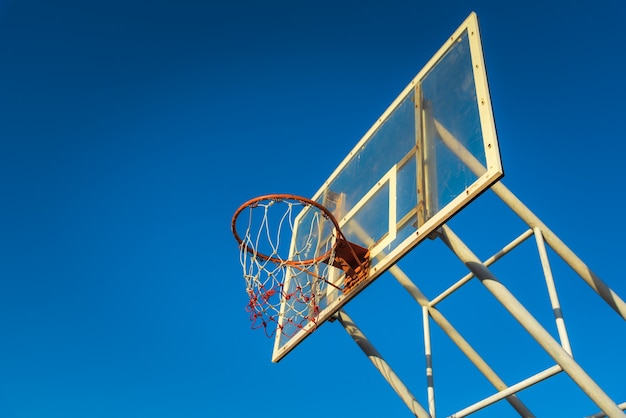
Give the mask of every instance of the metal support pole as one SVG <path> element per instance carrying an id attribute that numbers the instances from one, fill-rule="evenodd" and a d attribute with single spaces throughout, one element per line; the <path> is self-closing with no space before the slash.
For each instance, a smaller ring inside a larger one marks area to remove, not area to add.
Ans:
<path id="1" fill-rule="evenodd" d="M 388 270 L 413 298 L 422 306 L 427 306 L 430 316 L 433 320 L 448 336 L 466 356 L 498 391 L 505 391 L 508 387 L 505 383 L 463 337 L 436 307 L 430 306 L 427 298 L 402 270 L 395 264 Z M 533 418 L 534 415 L 514 393 L 506 397 L 506 399 L 519 415 L 525 418 Z"/>
<path id="2" fill-rule="evenodd" d="M 436 418 L 435 406 L 434 387 L 434 383 L 432 361 L 431 340 L 429 314 L 427 306 L 423 306 L 422 309 L 424 336 L 424 345 L 426 361 L 427 390 L 429 411 L 432 417 Z"/>
<path id="3" fill-rule="evenodd" d="M 567 353 L 573 356 L 572 350 L 567 332 L 553 276 L 543 238 L 541 230 L 537 226 L 534 230 L 537 246 L 543 270 L 554 315 L 561 344 Z"/>
<path id="4" fill-rule="evenodd" d="M 444 225 L 441 229 L 441 239 L 470 270 L 481 282 L 526 330 L 587 395 L 595 404 L 611 418 L 622 417 L 626 416 L 622 411 L 600 387 L 584 370 L 560 345 L 526 309 L 476 256 L 448 226 Z"/>
<path id="5" fill-rule="evenodd" d="M 431 415 L 423 408 L 404 384 L 367 338 L 356 325 L 354 322 L 344 311 L 340 310 L 337 314 L 337 318 L 341 324 L 375 366 L 390 385 L 400 397 L 415 416 L 419 418 L 431 418 Z"/>

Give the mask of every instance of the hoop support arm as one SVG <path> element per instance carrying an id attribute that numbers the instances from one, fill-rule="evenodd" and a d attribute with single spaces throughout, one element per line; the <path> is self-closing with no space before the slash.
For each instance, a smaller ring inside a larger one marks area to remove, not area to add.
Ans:
<path id="1" fill-rule="evenodd" d="M 331 265 L 341 269 L 345 272 L 346 276 L 344 290 L 345 294 L 366 278 L 369 270 L 370 256 L 368 249 L 357 244 L 348 241 L 342 236 L 338 236 L 337 241 L 334 260 Z"/>

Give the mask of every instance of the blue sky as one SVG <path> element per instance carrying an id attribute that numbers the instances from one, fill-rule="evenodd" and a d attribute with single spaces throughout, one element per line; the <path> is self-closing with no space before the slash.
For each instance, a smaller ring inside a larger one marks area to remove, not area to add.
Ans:
<path id="1" fill-rule="evenodd" d="M 626 295 L 622 254 L 625 232 L 622 196 L 626 83 L 623 78 L 626 7 L 622 1 L 434 2 L 385 1 L 249 2 L 111 0 L 104 2 L 13 0 L 0 4 L 0 417 L 55 417 L 410 416 L 406 407 L 337 323 L 326 324 L 280 363 L 270 363 L 272 341 L 250 329 L 236 243 L 230 232 L 231 215 L 244 200 L 273 191 L 311 196 L 378 117 L 473 9 L 478 15 L 507 186 L 624 299 Z M 624 322 L 567 268 L 555 262 L 554 270 L 576 359 L 616 402 L 625 402 Z M 423 404 L 426 398 L 420 310 L 392 278 L 384 275 L 345 308 Z M 440 307 L 510 385 L 552 364 L 475 282 L 470 290 Z M 440 331 L 432 330 L 438 416 L 448 415 L 494 392 Z M 451 223 L 477 254 L 485 259 L 524 230 L 488 192 Z M 563 374 L 518 395 L 537 416 L 581 416 L 596 412 L 596 406 Z M 439 241 L 426 242 L 400 264 L 429 297 L 465 274 Z M 500 277 L 553 332 L 546 292 L 536 265 L 519 256 Z M 485 417 L 516 416 L 505 402 L 474 415 Z"/>

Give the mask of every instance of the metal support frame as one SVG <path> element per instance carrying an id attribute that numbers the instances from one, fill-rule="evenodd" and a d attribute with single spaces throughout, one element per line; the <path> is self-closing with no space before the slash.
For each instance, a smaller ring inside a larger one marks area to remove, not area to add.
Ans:
<path id="1" fill-rule="evenodd" d="M 430 319 L 438 325 L 497 390 L 495 394 L 451 415 L 456 418 L 469 415 L 496 402 L 505 399 L 521 417 L 534 417 L 532 413 L 515 394 L 520 391 L 562 372 L 566 373 L 603 412 L 592 416 L 625 417 L 622 411 L 626 404 L 617 405 L 584 370 L 578 363 L 574 360 L 548 258 L 546 244 L 559 256 L 622 318 L 626 319 L 626 303 L 596 275 L 505 186 L 500 181 L 490 189 L 521 219 L 531 227 L 497 253 L 483 262 L 465 244 L 446 224 L 438 230 L 438 236 L 456 256 L 466 265 L 471 272 L 430 301 L 396 264 L 388 270 L 420 306 L 423 314 L 424 340 L 424 349 L 426 361 L 428 412 L 419 403 L 349 316 L 342 310 L 337 315 L 339 321 L 402 399 L 415 416 L 435 418 L 435 394 L 430 337 Z M 500 378 L 450 323 L 435 306 L 473 278 L 477 278 L 486 288 L 540 345 L 557 364 L 522 381 L 509 386 Z M 531 236 L 535 239 L 556 323 L 559 341 L 552 336 L 496 277 L 487 267 L 506 255 Z"/>
<path id="2" fill-rule="evenodd" d="M 443 225 L 441 237 L 446 244 L 464 263 L 481 282 L 525 329 L 588 396 L 606 413 L 616 417 L 624 415 L 619 407 L 612 400 L 563 348 L 496 277 L 453 232 L 450 228 Z"/>
<path id="3" fill-rule="evenodd" d="M 491 190 L 518 216 L 532 228 L 539 228 L 545 241 L 577 274 L 613 309 L 626 321 L 626 303 L 611 289 L 568 247 L 532 212 L 507 188 L 500 181 L 492 186 Z"/>

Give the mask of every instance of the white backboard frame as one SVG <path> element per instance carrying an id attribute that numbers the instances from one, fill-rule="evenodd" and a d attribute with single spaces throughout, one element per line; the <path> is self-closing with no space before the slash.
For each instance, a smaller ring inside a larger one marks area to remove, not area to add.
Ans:
<path id="1" fill-rule="evenodd" d="M 468 46 L 466 53 L 471 61 L 471 73 L 475 94 L 476 125 L 479 125 L 483 148 L 480 153 L 484 160 L 463 168 L 476 177 L 441 207 L 436 208 L 408 235 L 400 237 L 398 243 L 389 244 L 396 241 L 398 228 L 407 226 L 409 221 L 421 210 L 417 206 L 406 215 L 398 216 L 397 200 L 402 196 L 397 189 L 398 177 L 413 162 L 412 158 L 420 154 L 418 174 L 426 180 L 415 180 L 417 192 L 425 195 L 437 193 L 435 183 L 430 184 L 428 178 L 437 175 L 432 168 L 426 168 L 428 147 L 417 145 L 397 161 L 348 208 L 346 214 L 339 214 L 338 220 L 344 234 L 344 227 L 350 230 L 351 234 L 369 248 L 373 262 L 367 279 L 345 294 L 334 291 L 329 287 L 327 304 L 323 306 L 315 322 L 310 322 L 288 339 L 277 331 L 272 359 L 276 363 L 312 333 L 314 329 L 333 317 L 336 312 L 443 224 L 502 177 L 503 173 L 488 85 L 477 18 L 474 12 L 468 17 L 407 86 L 367 132 L 314 196 L 313 200 L 322 202 L 326 193 L 345 172 L 370 142 L 399 111 L 403 105 L 406 110 L 411 104 L 407 98 L 412 98 L 415 108 L 416 119 L 415 123 L 416 137 L 429 138 L 434 131 L 451 155 L 470 152 L 456 138 L 441 121 L 429 116 L 429 112 L 436 113 L 421 103 L 422 85 L 433 73 L 438 65 L 462 42 Z M 387 190 L 387 205 L 380 212 L 386 211 L 385 219 L 379 222 L 389 224 L 388 230 L 373 243 L 368 241 L 368 232 L 359 231 L 358 223 L 351 221 L 369 201 Z M 281 311 L 282 315 L 290 309 L 284 302 Z M 436 206 L 437 199 L 428 199 L 430 206 Z M 426 182 L 420 192 L 419 181 Z M 341 274 L 336 274 L 340 283 L 343 278 Z"/>

